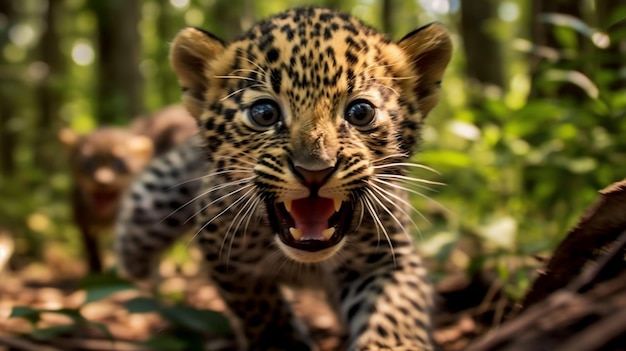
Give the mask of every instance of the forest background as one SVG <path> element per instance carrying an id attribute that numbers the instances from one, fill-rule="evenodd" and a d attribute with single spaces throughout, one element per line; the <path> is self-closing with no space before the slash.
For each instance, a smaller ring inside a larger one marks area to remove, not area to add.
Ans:
<path id="1" fill-rule="evenodd" d="M 419 190 L 424 196 L 415 196 L 413 203 L 425 218 L 417 217 L 416 236 L 423 251 L 444 269 L 451 263 L 468 273 L 488 265 L 495 267 L 503 279 L 511 283 L 511 295 L 522 294 L 531 277 L 523 267 L 531 255 L 543 255 L 554 247 L 596 196 L 598 190 L 626 176 L 626 1 L 608 0 L 433 0 L 337 1 L 328 0 L 305 2 L 339 8 L 386 32 L 395 39 L 428 22 L 440 21 L 450 28 L 455 41 L 455 55 L 444 80 L 442 102 L 427 119 L 421 150 L 414 160 L 440 171 L 440 175 L 426 172 L 415 175 L 447 184 Z M 70 181 L 65 151 L 56 135 L 65 125 L 84 134 L 101 125 L 127 125 L 131 119 L 179 101 L 180 89 L 167 60 L 169 42 L 180 28 L 189 25 L 203 27 L 227 41 L 259 19 L 286 8 L 302 5 L 303 1 L 141 0 L 1 0 L 0 5 L 0 232 L 15 239 L 15 254 L 10 264 L 13 270 L 40 263 L 50 256 L 63 256 L 67 263 L 81 259 L 79 235 L 71 220 L 68 194 Z M 453 250 L 461 240 L 467 243 L 464 251 Z"/>

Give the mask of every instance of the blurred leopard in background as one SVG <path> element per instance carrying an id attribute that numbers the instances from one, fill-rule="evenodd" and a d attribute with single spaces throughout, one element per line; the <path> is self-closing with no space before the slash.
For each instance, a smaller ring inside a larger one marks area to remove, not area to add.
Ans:
<path id="1" fill-rule="evenodd" d="M 102 271 L 104 264 L 100 242 L 104 233 L 113 226 L 122 196 L 133 180 L 149 162 L 153 156 L 161 154 L 184 142 L 197 132 L 197 124 L 182 105 L 174 105 L 162 109 L 150 115 L 137 118 L 129 127 L 102 126 L 89 133 L 81 135 L 66 127 L 59 131 L 59 140 L 67 147 L 69 165 L 72 182 L 70 197 L 74 221 L 80 232 L 89 272 L 94 273 Z"/>
<path id="2" fill-rule="evenodd" d="M 183 101 L 200 126 L 199 138 L 153 162 L 130 189 L 118 221 L 116 248 L 121 266 L 131 278 L 149 278 L 156 254 L 193 226 L 210 272 L 230 310 L 238 317 L 234 323 L 241 350 L 311 350 L 316 349 L 278 289 L 282 284 L 326 290 L 330 302 L 347 328 L 347 350 L 432 350 L 431 323 L 432 290 L 409 233 L 411 208 L 408 199 L 411 183 L 421 180 L 404 175 L 409 167 L 422 167 L 410 162 L 423 120 L 438 101 L 441 80 L 453 50 L 448 32 L 438 23 L 415 30 L 396 43 L 351 16 L 324 8 L 295 8 L 262 21 L 228 45 L 202 29 L 184 28 L 172 42 L 170 58 L 183 89 Z"/>

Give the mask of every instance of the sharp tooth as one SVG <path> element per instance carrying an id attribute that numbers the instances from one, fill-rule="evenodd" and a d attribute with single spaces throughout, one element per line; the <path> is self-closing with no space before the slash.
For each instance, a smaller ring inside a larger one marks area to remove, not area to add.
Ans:
<path id="1" fill-rule="evenodd" d="M 302 234 L 300 230 L 296 228 L 292 227 L 290 227 L 289 230 L 290 233 L 295 240 L 300 240 L 302 236 Z"/>
<path id="2" fill-rule="evenodd" d="M 292 200 L 286 200 L 285 202 L 284 200 L 284 205 L 288 213 L 289 212 L 290 214 L 292 205 Z"/>
<path id="3" fill-rule="evenodd" d="M 336 212 L 338 212 L 340 209 L 342 205 L 342 200 L 336 198 L 332 199 L 334 200 L 334 207 Z"/>
<path id="4" fill-rule="evenodd" d="M 323 236 L 325 240 L 329 240 L 335 232 L 335 228 L 333 227 L 329 228 L 328 228 L 322 231 L 322 236 Z"/>

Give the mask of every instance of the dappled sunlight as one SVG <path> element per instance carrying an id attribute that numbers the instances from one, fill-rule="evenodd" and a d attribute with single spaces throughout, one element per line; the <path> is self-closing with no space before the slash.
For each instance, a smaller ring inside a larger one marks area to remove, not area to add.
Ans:
<path id="1" fill-rule="evenodd" d="M 81 66 L 86 66 L 92 64 L 95 58 L 95 54 L 93 48 L 88 42 L 82 41 L 78 42 L 73 46 L 71 55 L 74 62 Z"/>
<path id="2" fill-rule="evenodd" d="M 450 31 L 454 49 L 452 60 L 441 82 L 434 82 L 427 92 L 440 88 L 440 101 L 423 122 L 416 154 L 410 161 L 426 167 L 410 169 L 405 176 L 417 181 L 410 190 L 413 224 L 407 230 L 421 250 L 438 293 L 468 304 L 464 311 L 438 313 L 436 334 L 444 351 L 459 351 L 502 320 L 525 295 L 540 269 L 604 187 L 626 177 L 626 63 L 624 25 L 625 4 L 615 1 L 414 0 L 406 2 L 365 0 L 335 1 L 307 0 L 306 4 L 330 4 L 359 17 L 394 40 L 430 22 L 437 21 Z M 295 0 L 258 1 L 199 0 L 87 1 L 0 0 L 0 283 L 0 350 L 7 331 L 28 342 L 33 351 L 41 340 L 60 343 L 79 340 L 68 349 L 83 347 L 81 338 L 99 341 L 88 347 L 106 349 L 109 333 L 129 350 L 137 347 L 137 342 L 148 340 L 148 348 L 190 349 L 206 335 L 229 335 L 228 324 L 222 318 L 226 307 L 215 286 L 206 281 L 207 271 L 195 237 L 176 244 L 155 268 L 157 279 L 134 284 L 119 277 L 110 228 L 97 235 L 106 272 L 90 274 L 80 225 L 73 217 L 72 195 L 75 183 L 70 168 L 93 169 L 93 159 L 84 155 L 71 162 L 72 146 L 63 141 L 61 129 L 85 136 L 105 125 L 127 128 L 141 118 L 153 116 L 167 106 L 181 104 L 181 85 L 168 59 L 173 36 L 186 26 L 204 28 L 227 43 L 255 22 L 281 10 L 304 4 Z M 308 324 L 316 324 L 310 305 L 319 297 L 292 291 L 285 294 L 297 305 Z M 121 173 L 128 172 L 116 141 L 108 167 Z M 320 333 L 329 344 L 324 351 L 336 349 L 341 336 Z M 329 329 L 338 325 L 327 313 L 316 318 Z M 262 58 L 241 56 L 262 71 Z M 94 203 L 104 202 L 111 193 L 93 193 Z M 402 84 L 388 90 L 401 95 L 405 88 Z M 233 183 L 233 194 L 248 194 L 237 185 Z M 190 65 L 200 75 L 207 67 Z M 423 81 L 425 73 L 407 71 Z M 284 63 L 286 71 L 301 63 Z M 230 72 L 240 78 L 248 72 Z M 194 102 L 202 96 L 187 95 Z M 606 252 L 608 245 L 593 252 Z M 192 118 L 193 133 L 198 124 Z"/>

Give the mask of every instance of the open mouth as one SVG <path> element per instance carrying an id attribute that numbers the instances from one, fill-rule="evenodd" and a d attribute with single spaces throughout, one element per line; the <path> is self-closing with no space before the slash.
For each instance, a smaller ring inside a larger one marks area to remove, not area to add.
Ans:
<path id="1" fill-rule="evenodd" d="M 94 191 L 91 196 L 91 200 L 94 208 L 96 212 L 100 215 L 107 215 L 113 212 L 115 209 L 116 204 L 119 197 L 120 193 L 116 191 Z"/>
<path id="2" fill-rule="evenodd" d="M 316 197 L 309 197 L 296 200 L 289 200 L 284 202 L 268 204 L 268 214 L 272 225 L 283 243 L 297 249 L 313 252 L 331 247 L 339 243 L 349 229 L 353 208 L 352 202 L 335 199 Z"/>

